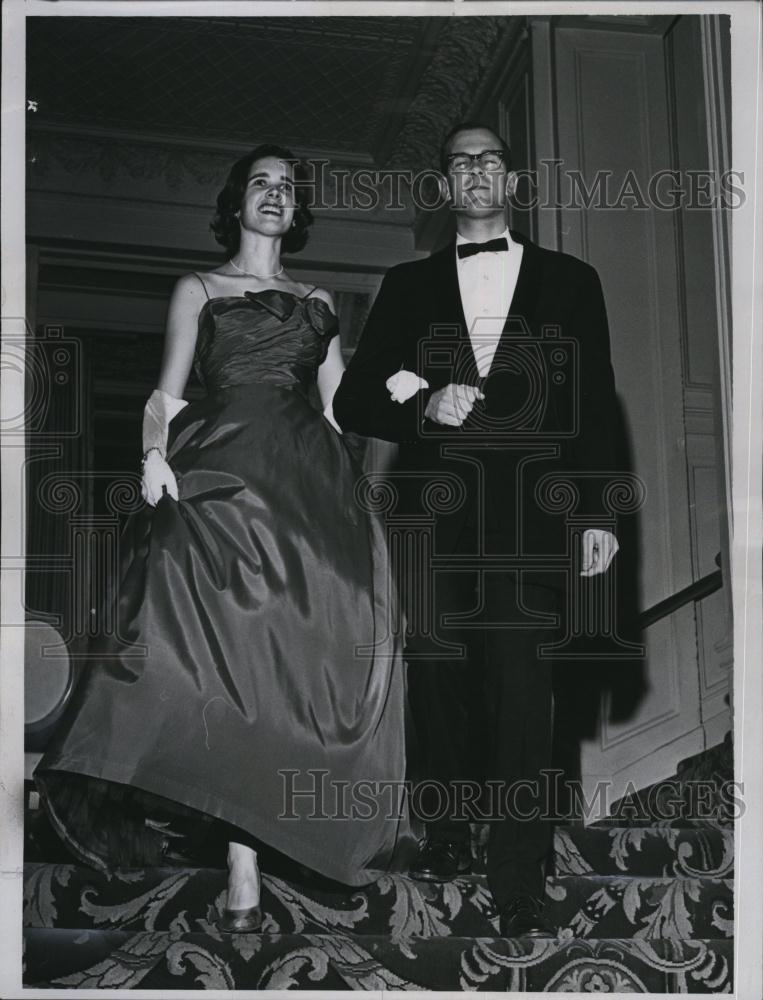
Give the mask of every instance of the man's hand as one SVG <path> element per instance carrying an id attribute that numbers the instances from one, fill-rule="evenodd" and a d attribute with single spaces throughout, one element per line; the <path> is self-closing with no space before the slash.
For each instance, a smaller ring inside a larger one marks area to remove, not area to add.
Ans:
<path id="1" fill-rule="evenodd" d="M 606 572 L 612 560 L 619 549 L 619 545 L 615 536 L 611 532 L 601 529 L 588 529 L 584 532 L 582 541 L 583 552 L 581 576 L 589 577 Z"/>
<path id="2" fill-rule="evenodd" d="M 451 383 L 431 395 L 425 410 L 425 416 L 436 423 L 453 426 L 461 426 L 473 408 L 476 399 L 484 400 L 484 394 L 475 386 Z"/>

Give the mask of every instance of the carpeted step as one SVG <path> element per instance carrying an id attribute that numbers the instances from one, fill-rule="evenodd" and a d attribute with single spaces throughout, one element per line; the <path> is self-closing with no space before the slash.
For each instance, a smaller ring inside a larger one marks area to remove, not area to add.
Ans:
<path id="1" fill-rule="evenodd" d="M 731 990 L 733 946 L 730 940 L 649 941 L 644 939 L 587 941 L 513 940 L 499 938 L 355 936 L 340 931 L 332 934 L 268 934 L 221 936 L 212 930 L 206 933 L 158 931 L 30 929 L 25 934 L 24 981 L 27 988 L 136 988 L 150 990 L 234 989 L 409 990 L 488 990 L 518 992 L 714 993 Z"/>
<path id="2" fill-rule="evenodd" d="M 733 880 L 705 878 L 604 876 L 549 877 L 546 883 L 546 911 L 554 927 L 580 938 L 632 938 L 677 940 L 693 938 L 733 937 Z"/>
<path id="3" fill-rule="evenodd" d="M 497 930 L 491 897 L 483 876 L 465 876 L 442 885 L 421 883 L 404 876 L 389 875 L 364 888 L 338 890 L 296 884 L 271 876 L 264 876 L 262 901 L 266 930 L 275 933 L 302 933 L 351 932 L 355 934 L 434 937 L 447 936 L 494 936 Z M 117 871 L 108 876 L 79 866 L 30 864 L 25 867 L 25 927 L 208 931 L 225 900 L 226 872 L 220 869 L 177 868 Z M 582 875 L 548 878 L 546 888 L 548 917 L 554 927 L 575 937 L 598 938 L 641 937 L 659 939 L 715 938 L 733 935 L 733 884 L 727 880 L 707 878 L 674 878 Z"/>
<path id="4" fill-rule="evenodd" d="M 666 876 L 707 876 L 730 879 L 734 876 L 734 830 L 717 827 L 693 828 L 657 827 L 559 827 L 554 834 L 554 870 L 557 875 L 582 875 L 592 873 L 603 875 Z"/>
<path id="5" fill-rule="evenodd" d="M 672 819 L 656 818 L 642 810 L 637 812 L 622 808 L 613 814 L 595 821 L 589 828 L 633 827 L 640 828 L 663 828 L 681 830 L 693 830 L 720 829 L 734 831 L 734 816 L 710 819 L 688 815 L 679 815 Z M 741 807 L 737 807 L 736 817 L 740 817 L 743 813 Z"/>
<path id="6" fill-rule="evenodd" d="M 559 826 L 555 830 L 549 871 L 557 874 L 572 875 L 591 873 L 666 876 L 671 875 L 733 877 L 733 828 L 707 824 L 679 827 L 668 824 L 621 826 L 608 821 L 585 827 L 581 825 Z M 26 818 L 25 859 L 30 862 L 72 864 L 76 861 L 52 830 L 44 813 L 35 809 Z M 225 867 L 227 848 L 226 843 L 209 843 L 185 860 L 188 867 L 208 868 Z M 474 840 L 487 838 L 487 828 L 473 830 Z M 475 871 L 484 873 L 484 864 L 475 863 Z"/>

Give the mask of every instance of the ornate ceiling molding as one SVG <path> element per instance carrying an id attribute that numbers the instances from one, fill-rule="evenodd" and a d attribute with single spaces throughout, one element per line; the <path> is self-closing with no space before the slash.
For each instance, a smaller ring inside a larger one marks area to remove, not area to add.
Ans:
<path id="1" fill-rule="evenodd" d="M 398 169 L 410 169 L 417 173 L 437 166 L 439 146 L 444 136 L 454 123 L 469 117 L 484 77 L 491 72 L 494 60 L 507 33 L 516 28 L 517 17 L 464 17 L 450 19 L 439 37 L 436 52 L 421 79 L 418 91 L 410 105 L 397 142 L 386 166 Z"/>
<path id="2" fill-rule="evenodd" d="M 70 175 L 93 174 L 107 185 L 123 177 L 139 181 L 160 181 L 176 192 L 190 182 L 206 187 L 216 184 L 221 185 L 236 155 L 244 153 L 218 152 L 183 145 L 121 139 L 113 135 L 108 137 L 73 133 L 63 134 L 50 131 L 29 131 L 27 146 L 28 182 L 31 189 L 60 172 Z"/>
<path id="3" fill-rule="evenodd" d="M 198 208 L 209 213 L 233 162 L 249 149 L 201 149 L 175 142 L 158 142 L 104 135 L 68 133 L 44 130 L 29 132 L 27 146 L 27 190 L 32 198 L 36 192 L 57 193 L 65 191 L 72 197 L 117 197 L 122 200 Z M 333 154 L 306 155 L 296 149 L 314 179 L 315 200 L 312 206 L 316 219 L 351 220 L 405 227 L 412 223 L 413 216 L 402 182 L 393 188 L 384 180 L 379 181 L 373 164 L 336 159 Z"/>

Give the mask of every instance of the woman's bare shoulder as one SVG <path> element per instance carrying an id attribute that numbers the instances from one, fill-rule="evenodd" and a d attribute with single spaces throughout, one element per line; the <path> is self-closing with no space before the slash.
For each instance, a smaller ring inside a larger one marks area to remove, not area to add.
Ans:
<path id="1" fill-rule="evenodd" d="M 319 298 L 328 305 L 332 312 L 336 314 L 336 308 L 334 298 L 332 294 L 329 290 L 319 287 L 315 287 L 310 293 L 310 297 Z"/>
<path id="2" fill-rule="evenodd" d="M 218 293 L 220 285 L 219 278 L 227 276 L 217 270 L 209 271 L 195 271 L 184 274 L 177 280 L 173 293 L 188 301 L 196 301 L 199 297 L 203 301 L 214 296 Z"/>
<path id="3" fill-rule="evenodd" d="M 190 272 L 179 277 L 175 283 L 170 300 L 170 314 L 189 318 L 198 316 L 204 304 L 211 295 L 208 285 L 200 273 Z"/>
<path id="4" fill-rule="evenodd" d="M 203 295 L 207 285 L 208 273 L 204 272 L 190 272 L 183 275 L 178 278 L 174 287 L 176 292 L 180 292 L 184 294 L 189 294 L 193 296 L 199 293 Z"/>

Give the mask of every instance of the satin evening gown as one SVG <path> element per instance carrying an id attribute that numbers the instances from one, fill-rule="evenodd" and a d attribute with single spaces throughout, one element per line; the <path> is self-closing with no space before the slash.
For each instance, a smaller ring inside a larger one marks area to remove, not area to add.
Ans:
<path id="1" fill-rule="evenodd" d="M 224 821 L 319 873 L 352 885 L 369 881 L 413 843 L 406 807 L 383 782 L 402 783 L 405 776 L 404 722 L 405 686 L 401 649 L 392 627 L 395 610 L 383 526 L 358 504 L 354 491 L 359 472 L 340 436 L 308 399 L 308 390 L 338 328 L 333 313 L 321 299 L 270 290 L 208 299 L 201 312 L 194 365 L 208 395 L 186 406 L 170 423 L 167 458 L 178 480 L 179 502 L 167 497 L 131 516 L 123 532 L 116 616 L 118 636 L 102 638 L 55 739 L 34 774 L 53 825 L 75 853 L 96 867 L 159 862 L 167 841 L 148 814 L 184 807 Z"/>

